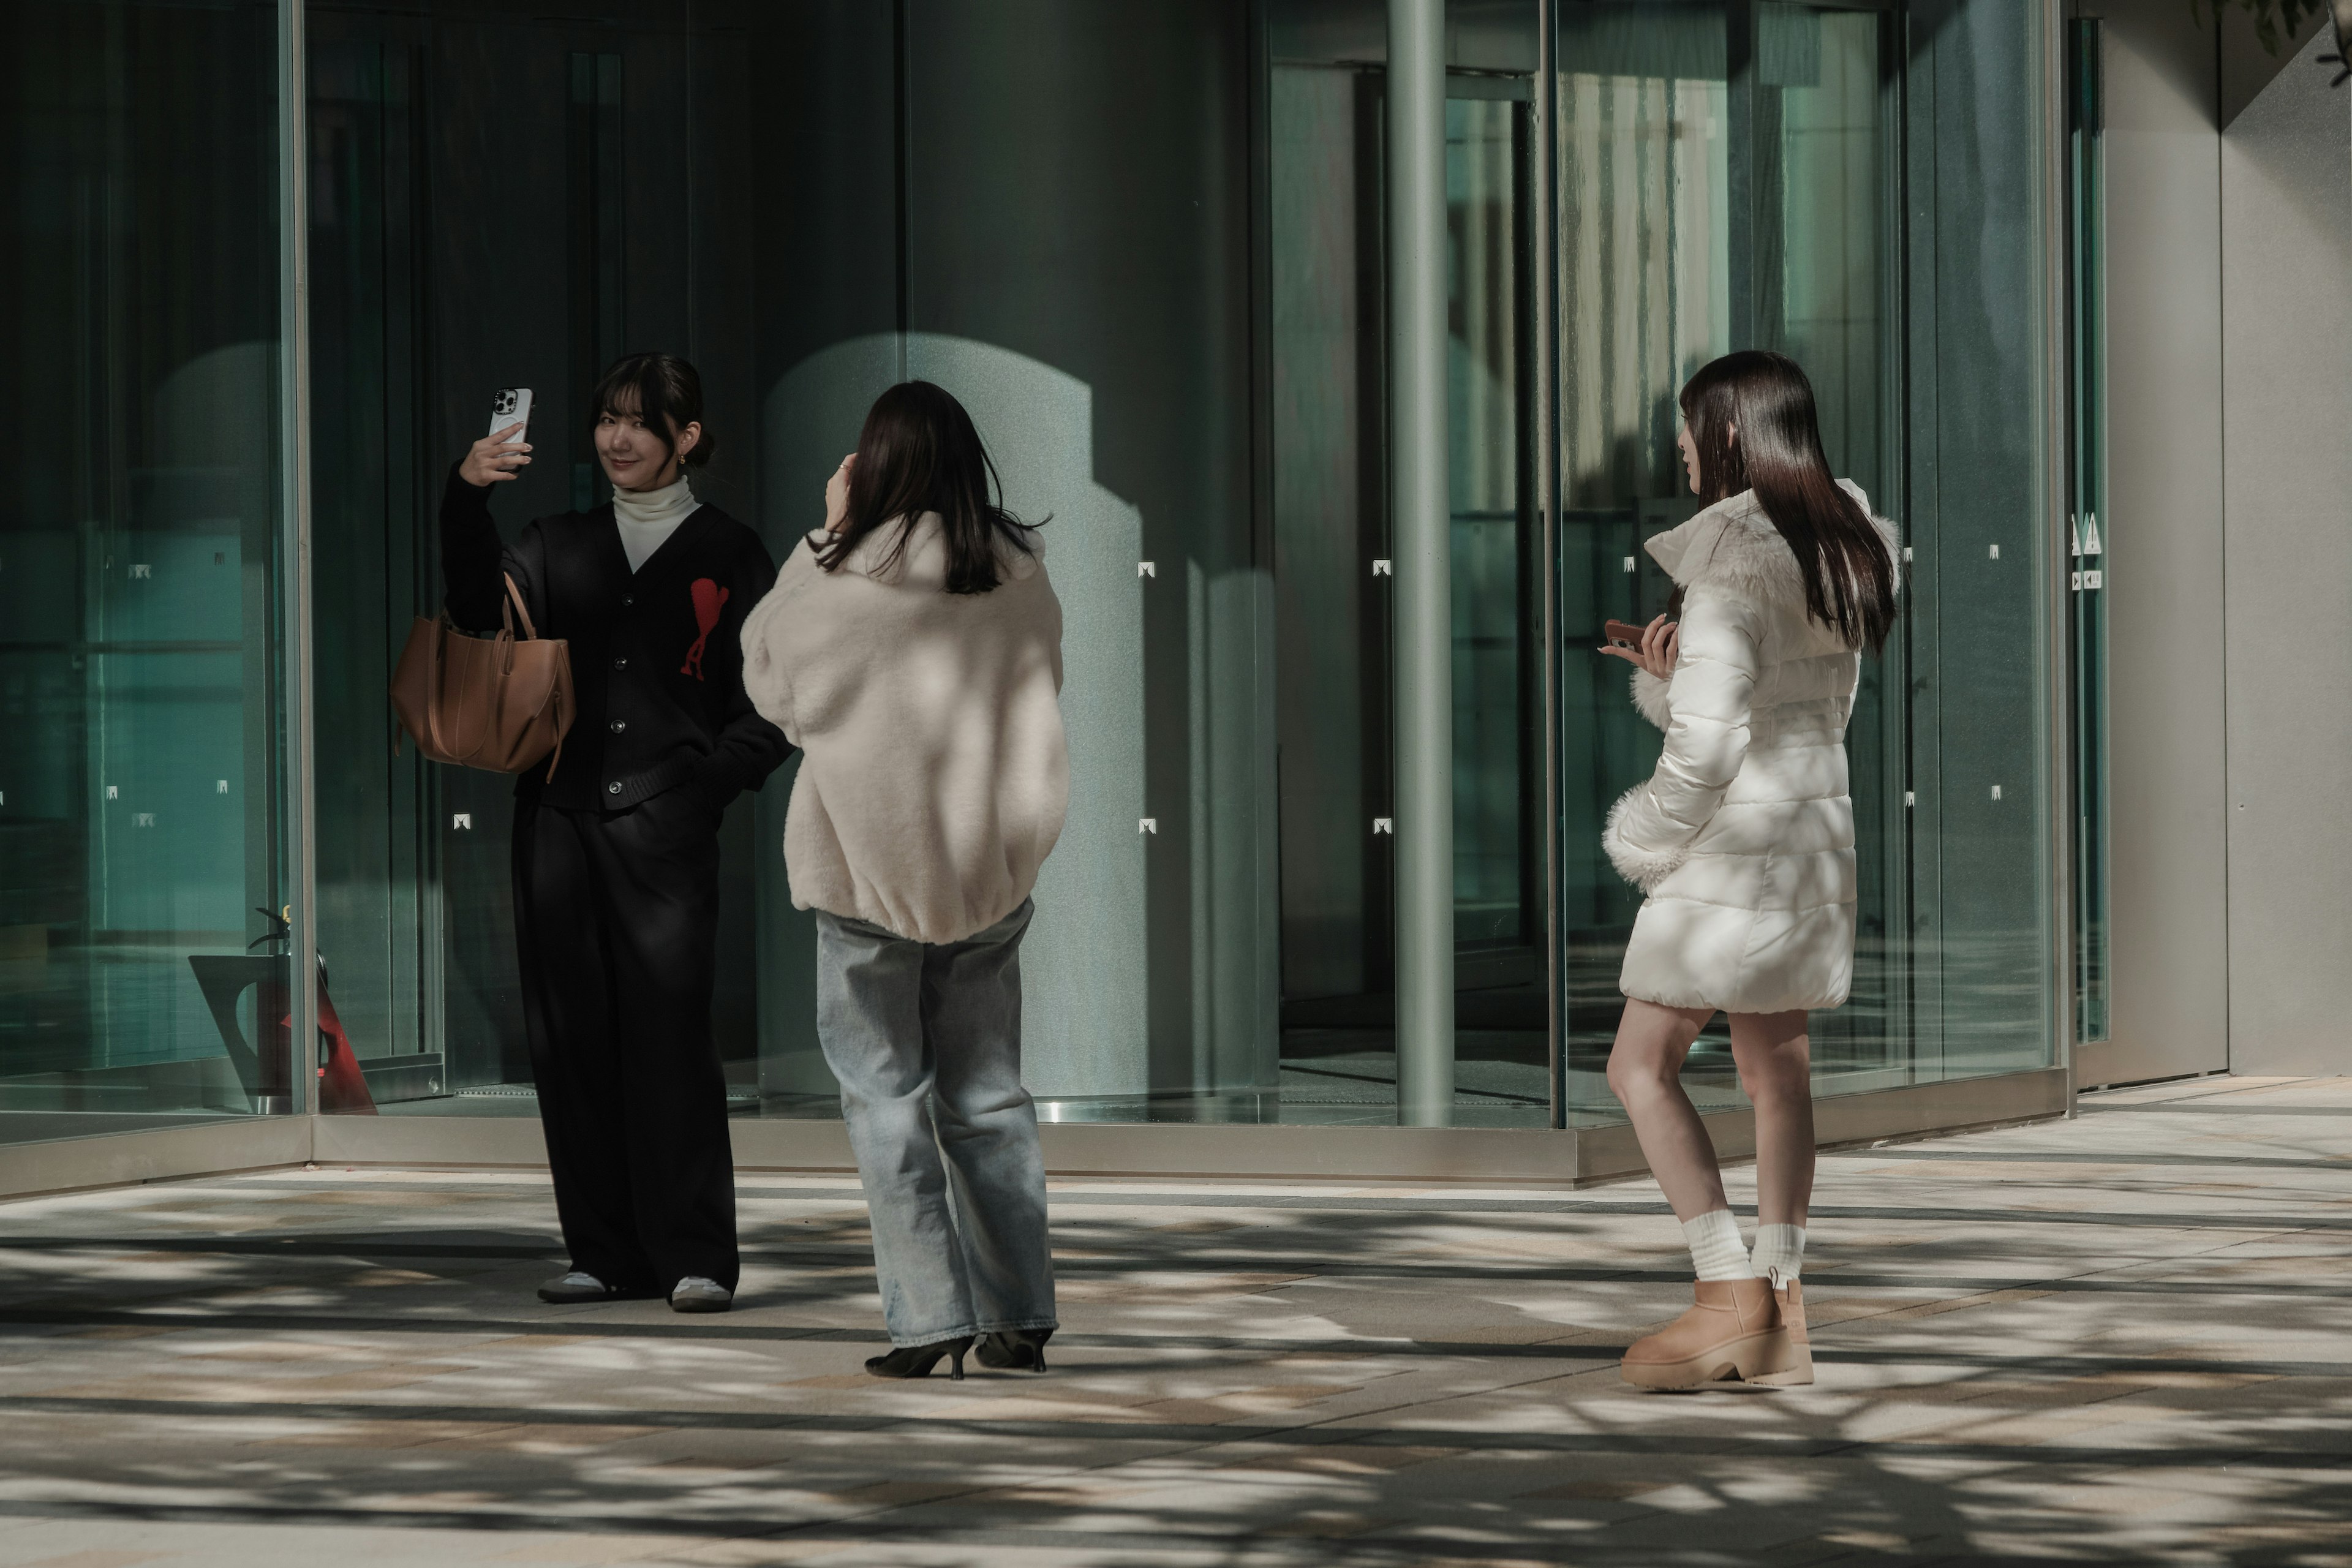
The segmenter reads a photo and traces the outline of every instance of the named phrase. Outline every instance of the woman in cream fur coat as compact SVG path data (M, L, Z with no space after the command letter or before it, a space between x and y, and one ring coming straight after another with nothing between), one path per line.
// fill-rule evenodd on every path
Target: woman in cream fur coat
M1043 1165L1033 1104L1020 1079L1020 943L1031 918L1030 890L1064 824L1069 768L1059 710L1061 610L1045 570L1041 540L991 499L992 468L967 412L938 385L910 381L884 393L827 489L827 523L794 551L743 629L745 684L755 706L806 753L790 800L783 850L794 905L817 912L817 1028L835 1079L869 1210L884 1314L894 1350L866 1363L876 1376L922 1377L944 1356L959 1379L974 1340L983 1363L1045 1371L1044 1345L1056 1325Z
M1603 841L1614 867L1644 893L1620 983L1627 1000L1607 1073L1690 1245L1698 1278L1692 1310L1628 1350L1622 1373L1641 1386L1684 1387L1730 1376L1776 1384L1812 1381L1799 1276L1814 1162L1807 1014L1843 1004L1850 987L1855 930L1854 830L1844 747L1864 650L1881 646L1895 615L1896 552L1892 525L1873 516L1859 488L1832 479L1820 442L1812 392L1800 367L1781 354L1745 351L1705 365L1683 391L1681 447L1692 489L1711 505L1646 547L1676 584L1680 622L1653 621L1640 647L1601 650L1634 664L1633 701L1666 737L1654 773L1612 809ZM1752 1258L1729 1211L1714 1148L1678 1078L1691 1043L1717 1012L1727 1013L1739 1079L1755 1107L1759 1229Z

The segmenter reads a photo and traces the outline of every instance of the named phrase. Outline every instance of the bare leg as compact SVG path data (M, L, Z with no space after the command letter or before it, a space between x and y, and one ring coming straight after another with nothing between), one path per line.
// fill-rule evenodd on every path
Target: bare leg
M1754 1106L1759 1223L1805 1226L1815 1170L1815 1133L1810 1077L1808 1015L1802 1010L1771 1015L1735 1014L1730 1016L1731 1044L1742 1087Z
M1700 1119L1679 1081L1679 1072L1689 1047L1712 1015L1712 1009L1684 1009L1628 998L1607 1068L1608 1083L1628 1114L1647 1163L1679 1221L1686 1221L1727 1206L1715 1151Z

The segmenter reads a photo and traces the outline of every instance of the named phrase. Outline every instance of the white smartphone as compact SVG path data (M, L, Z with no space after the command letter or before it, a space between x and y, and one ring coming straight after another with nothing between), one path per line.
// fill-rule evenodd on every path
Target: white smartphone
M497 393L494 398L492 417L488 434L493 435L520 421L524 426L512 439L519 442L527 439L529 420L532 401L532 390L526 388L505 388Z

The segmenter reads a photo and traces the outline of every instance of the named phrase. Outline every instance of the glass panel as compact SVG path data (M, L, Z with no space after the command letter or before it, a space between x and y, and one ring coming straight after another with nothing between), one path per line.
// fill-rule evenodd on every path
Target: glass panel
M1622 665L1594 654L1605 619L1644 620L1664 609L1671 587L1640 543L1694 513L1675 448L1677 391L1692 371L1731 348L1732 190L1724 11L1718 5L1575 5L1561 7L1557 119L1560 515L1559 566L1562 642L1559 726L1562 1037L1570 1116L1614 1118L1618 1111L1602 1077L1622 1003L1617 974L1641 896L1620 878L1600 847L1606 811L1655 765L1661 739L1631 706ZM1688 1078L1702 1110L1729 1103L1725 1061L1712 1038L1694 1052Z
M1049 1117L1254 1120L1273 1114L1278 1086L1274 611L1257 495L1254 175L1247 8L1161 7L1149 31L1088 0L1034 7L1028 27L974 6L588 5L552 18L528 5L447 3L401 14L321 9L311 25L317 425L339 458L318 465L338 612L319 616L321 750L339 768L321 829L323 943L354 994L347 1016L382 1110L530 1114L508 884L509 781L394 753L382 693L410 619L438 605L433 519L447 466L483 428L494 388L532 385L534 468L494 502L505 531L600 496L578 400L604 359L624 346L682 352L701 369L718 455L696 491L761 529L775 556L793 548L876 393L907 375L943 384L971 408L1018 512L1044 520L1063 605L1074 797L1024 949L1025 1070ZM738 1114L833 1115L836 1105L812 1019L813 920L792 907L779 855L790 768L731 809L722 838L717 1029Z
M1824 447L1834 472L1859 483L1881 510L1900 517L1901 497L1886 455L1901 450L1900 414L1892 397L1897 342L1891 329L1898 277L1893 268L1893 24L1881 13L1768 4L1759 7L1758 121L1778 134L1759 145L1758 187L1780 213L1778 224L1759 221L1759 238L1779 265L1759 267L1759 330L1764 343L1798 360L1814 385ZM1901 689L1906 645L1896 638L1879 658L1866 658L1846 740L1857 842L1857 936L1852 995L1844 1007L1815 1016L1812 1057L1824 1090L1855 1091L1909 1083L1908 1047L1898 1014L1904 967L1889 943L1906 883L1903 798L1908 772L1900 715L1887 711L1886 693Z
M756 398L726 346L697 353L696 331L722 341L742 320L733 288L751 239L742 202L699 199L703 183L740 174L731 158L685 159L675 134L740 139L749 79L720 65L724 34L677 30L690 7L665 6L614 49L610 32L534 16L526 8L452 4L430 7L431 19L320 9L310 17L310 118L320 942L374 1110L388 1113L534 1115L515 963L509 872L510 779L427 763L394 743L385 690L413 617L436 614L442 597L435 521L448 467L487 426L491 393L506 384L532 386L534 468L497 495L495 514L509 539L530 520L603 499L580 403L596 374L625 348L651 344L688 352L701 366L720 454L697 491L739 516L757 516ZM716 1026L738 1110L760 1106L751 797L731 809L725 828ZM491 157L515 177L490 187L478 175Z
M1381 70L1362 65L1276 58L1270 81L1271 455L1282 835L1282 1119L1388 1123L1397 1117L1390 841L1378 829L1391 797L1392 683L1387 582L1371 566L1387 554ZM1530 482L1528 182L1532 172L1529 77L1503 71L1454 77L1447 110L1456 984L1456 1124L1546 1126L1550 1111L1543 854L1539 531ZM1276 48L1334 51L1377 35L1378 7L1365 7L1352 39L1276 22ZM1506 52L1512 35L1495 7L1484 47Z
M1390 809L1392 763L1390 607L1370 563L1388 554L1381 74L1356 67L1276 63L1270 82L1272 483L1281 843L1282 1093L1293 1120L1394 1121L1393 889L1390 856L1373 824Z
M44 1139L287 1109L292 1084L286 948L281 754L276 16L267 8L107 2L13 6L0 151L16 183L0 232L0 419L39 437L40 458L15 464L0 514L0 687L11 739L0 756L0 1140Z
M1603 617L1641 620L1664 609L1670 586L1640 546L1694 510L1674 449L1678 386L1698 364L1745 342L1790 353L1814 382L1830 462L1902 523L1913 551L1906 616L1882 658L1867 660L1847 742L1857 830L1858 940L1852 1000L1813 1020L1817 1088L1849 1092L2047 1064L2042 747L2036 679L2041 374L2032 18L2011 0L1972 0L1907 42L1901 13L1868 8L1571 0L1560 9L1559 131L1562 666L1559 726L1563 1008L1570 1115L1584 1121L1622 1118L1601 1078L1619 1009L1616 975L1639 898L1618 879L1598 847L1605 810L1654 765L1661 737L1631 710L1620 667L1591 655ZM1720 1018L1693 1051L1685 1080L1702 1110L1740 1105ZM1943 260L1986 232L2004 237L1997 261ZM1904 225L1903 181L1939 192ZM1905 61L1924 89L1903 127ZM1947 638L1969 674L1947 686L1941 674ZM1994 625L2008 653L1986 663Z
M1530 479L1527 191L1531 149L1528 79L1487 79L1475 85L1491 96L1455 98L1447 103L1450 335L1449 384L1456 977L1455 1122L1462 1125L1548 1125L1551 1109L1542 821L1540 535Z
M2047 447L2052 333L2063 326L2045 319L2044 160L2042 8L2020 0L1971 0L1933 26L1916 18L1907 48L1907 188L1936 193L1932 209L1915 212L1907 242L1911 604L1904 624L1913 807L1909 887L1911 1072L1917 1081L2048 1067L2056 1034L2048 826L2053 777L2046 742L2045 679L2056 655L2046 615L2050 487L2061 453Z

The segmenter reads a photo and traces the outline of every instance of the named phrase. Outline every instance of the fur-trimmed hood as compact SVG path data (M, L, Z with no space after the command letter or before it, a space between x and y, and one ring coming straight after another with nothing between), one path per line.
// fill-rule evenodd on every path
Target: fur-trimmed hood
M1645 550L1679 586L1686 590L1706 584L1749 600L1803 603L1803 583L1795 556L1750 489L1706 508L1684 523L1646 542ZM1870 516L1888 553L1898 592L1903 573L1899 532L1895 522L1872 511L1866 494L1849 479L1836 482Z

